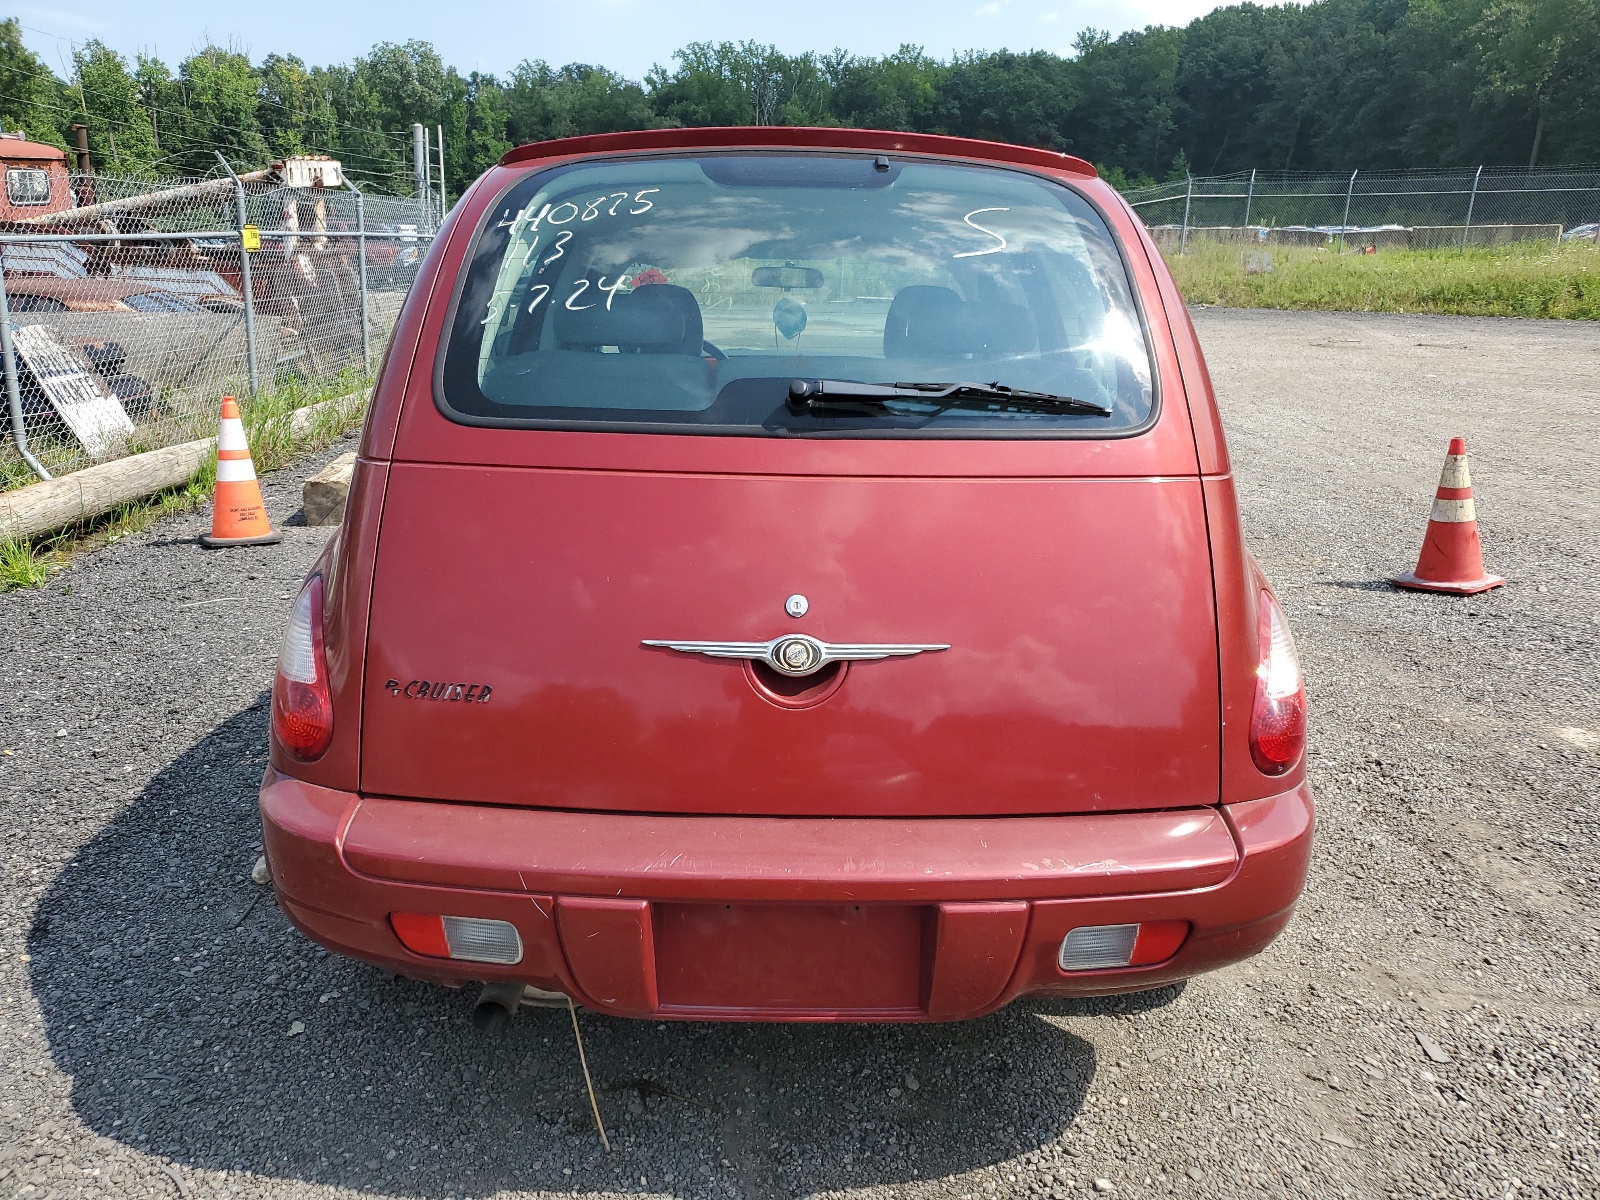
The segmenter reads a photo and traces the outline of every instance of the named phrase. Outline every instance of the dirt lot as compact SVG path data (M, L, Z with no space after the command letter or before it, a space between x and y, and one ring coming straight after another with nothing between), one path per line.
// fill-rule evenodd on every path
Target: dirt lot
M1254 962L1134 1001L1021 1005L978 1023L927 1028L668 1026L585 1016L588 1046L616 1149L603 1155L592 1132L565 1012L526 1013L498 1043L469 1027L469 997L397 981L318 951L295 934L247 875L259 849L253 793L263 764L268 674L292 591L322 532L291 525L280 548L212 556L191 544L201 518L184 516L84 560L40 591L0 596L0 1197L453 1196L1069 1196L1591 1197L1600 1194L1600 1001L1600 856L1599 492L1594 481L1600 333L1584 324L1204 310L1196 315L1225 404L1253 547L1280 588L1305 657L1315 713L1311 763L1322 814L1307 898L1287 935ZM1473 600L1395 593L1381 579L1413 564L1447 436L1468 435L1489 563L1514 583ZM288 514L309 464L268 481L273 511Z

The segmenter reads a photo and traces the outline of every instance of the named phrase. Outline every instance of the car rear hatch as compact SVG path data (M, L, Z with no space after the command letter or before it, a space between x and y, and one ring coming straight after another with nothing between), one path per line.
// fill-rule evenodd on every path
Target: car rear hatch
M395 463L386 494L365 673L362 790L375 794L517 805L696 813L951 815L1109 811L1216 803L1219 723L1215 628L1205 520L1198 478L1070 479L783 477ZM837 689L810 707L785 707L742 662L643 646L646 640L766 641L793 631L839 643L948 644L949 650L849 664ZM786 597L807 597L804 617L787 615Z

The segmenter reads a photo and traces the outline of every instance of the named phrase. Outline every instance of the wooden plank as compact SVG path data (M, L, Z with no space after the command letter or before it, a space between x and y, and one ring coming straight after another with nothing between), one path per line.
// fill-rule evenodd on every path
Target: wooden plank
M212 452L213 439L203 439L115 460L0 495L0 540L28 538L98 516L128 501L138 499L184 483L204 464Z

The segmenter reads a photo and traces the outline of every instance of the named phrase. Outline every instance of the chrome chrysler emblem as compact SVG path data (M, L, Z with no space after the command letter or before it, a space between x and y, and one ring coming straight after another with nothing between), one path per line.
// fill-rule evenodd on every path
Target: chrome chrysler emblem
M642 645L719 658L730 658L760 661L782 674L794 677L811 675L830 663L876 660L947 650L949 644L873 644L827 643L803 634L788 634L767 642L733 642L645 640Z

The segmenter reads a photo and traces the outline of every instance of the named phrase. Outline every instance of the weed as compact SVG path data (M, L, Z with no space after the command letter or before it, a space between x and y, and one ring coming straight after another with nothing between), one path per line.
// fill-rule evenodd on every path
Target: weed
M29 540L7 540L0 543L0 592L39 586L46 582L52 571L60 568L59 555L36 548Z

